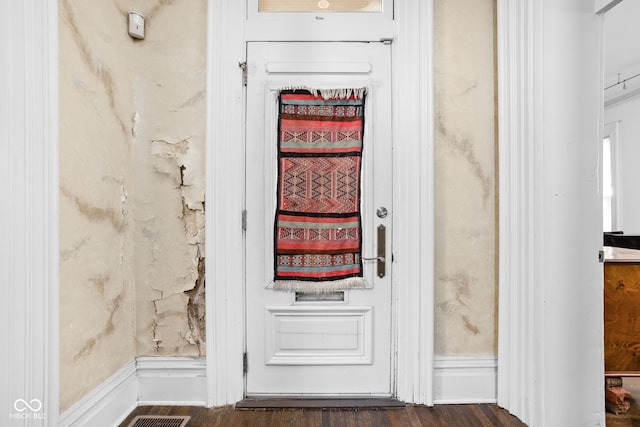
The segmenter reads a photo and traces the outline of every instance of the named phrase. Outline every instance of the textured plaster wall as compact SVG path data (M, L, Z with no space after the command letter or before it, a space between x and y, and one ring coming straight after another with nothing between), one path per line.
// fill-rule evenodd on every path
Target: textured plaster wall
M496 232L496 168L494 94L494 0L435 0L434 76L435 96L435 215L436 335L435 354L495 354L497 337L496 330Z
M205 152L206 102L206 0L162 1L147 1L135 2L136 10L146 17L145 41L136 43L134 54L137 68L135 79L135 183L135 222L136 338L138 355L205 356L204 297Z
M111 375L135 356L134 323L133 224L133 137L131 133L133 110L132 83L132 65L133 43L124 31L118 31L125 23L120 3L111 1L59 0L60 22L60 72L59 76L60 110L60 384L61 410L64 410Z
M205 348L204 301L205 86L206 64L206 0L165 1L101 0L92 1L60 0L60 154L61 360L61 408L62 412L133 358L140 355L203 356ZM127 35L127 14L134 9L146 16L146 39L136 42Z

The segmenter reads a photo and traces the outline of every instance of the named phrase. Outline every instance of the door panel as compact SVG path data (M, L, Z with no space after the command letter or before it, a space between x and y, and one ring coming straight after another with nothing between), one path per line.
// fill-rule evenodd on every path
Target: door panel
M390 46L379 43L279 43L257 42L248 44L247 60L248 72L246 134L246 200L247 220L245 261L247 330L246 341L248 365L246 395L389 395L393 393L391 253L389 245L379 254L385 258L385 277L378 276L377 243L382 229L382 240L391 241L392 207L392 183L391 178L392 146ZM278 107L278 94L281 89L305 87L319 89L352 88L367 87L361 178L362 255L371 259L363 262L367 289L354 289L323 294L273 290L272 286L273 272L273 231L276 206ZM387 215L375 215L382 206L388 211Z
M265 364L270 365L347 365L372 363L372 310L371 306L355 307L290 306L292 307L267 307L265 327Z

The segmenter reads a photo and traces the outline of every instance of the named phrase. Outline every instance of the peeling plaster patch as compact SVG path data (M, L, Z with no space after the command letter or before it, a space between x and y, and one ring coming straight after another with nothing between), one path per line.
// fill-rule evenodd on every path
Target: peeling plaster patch
M138 135L137 129L139 121L140 116L138 112L137 111L133 114L132 121L133 123L131 131L131 135L134 137Z
M156 171L171 178L175 184L175 188L179 188L184 180L182 166L185 166L184 157L187 155L189 142L185 139L175 143L171 143L165 140L153 140L151 144L151 153L156 157L167 160L172 160L175 162L161 164L155 163L154 166ZM176 162L178 167L176 169Z
M471 323L466 315L464 315L460 318L462 318L465 328L469 331L475 335L478 335L480 332L479 328L475 325Z
M119 186L121 195L120 199L121 205L121 212L123 219L126 214L126 203L128 198L128 194L126 191L124 183L125 182L123 177L118 178L113 176L106 175L101 178L103 182Z
M176 326L187 317L187 305L190 298L183 293L176 293L160 299L153 301L155 312L153 330L153 340L156 344L156 351L183 347L186 345L196 345L191 338L191 333L186 322L182 328L178 327L176 332Z
M158 243L159 233L151 231L148 227L143 227L141 232L144 237L152 244L151 251L151 264L154 264L157 260L157 256L159 248Z
M191 333L192 340L198 347L199 357L205 357L206 339L205 304L205 258L201 257L198 261L198 278L195 286L193 290L185 292L189 299L187 308L188 322Z
M128 197L128 195L123 184L120 185L121 195L120 199L121 205L121 213L123 220L123 222L126 214L126 204Z
M95 337L88 339L84 346L73 356L73 361L76 362L81 358L91 353L99 341L111 334L115 331L114 318L116 313L120 307L123 299L123 294L119 294L116 298L111 301L108 306L109 315L102 331L98 333Z
M161 139L156 140L152 140L152 154L158 157L165 159L178 159L186 155L188 151L189 142L187 138L180 141L172 143Z
M193 245L200 245L204 243L204 231L206 220L203 209L199 210L189 208L187 203L183 203L183 211L182 215L185 225L185 232L188 244Z
M124 210L124 204L126 200L126 195L123 195L121 199L121 211L119 212L114 209L93 206L79 197L74 195L64 187L60 185L60 192L66 197L74 203L76 209L83 215L90 220L96 222L107 222L117 231L121 233L125 230Z
M164 139L151 140L151 153L157 160L153 166L156 172L171 179L182 206L180 218L184 224L185 242L193 250L192 266L187 267L191 272L185 277L175 279L174 292L183 292L161 297L153 302L155 307L153 337L157 352L183 347L187 344L197 346L199 355L204 357L205 349L205 277L204 248L205 211L204 190L199 166L200 162L200 153L191 149L189 137L172 143ZM164 309L167 299L172 299L172 310L168 311ZM184 332L179 326L182 321L185 326ZM155 246L157 236L151 236Z
M186 313L186 306L188 298L181 293L177 293L165 297L164 295L159 299L154 301L156 312L160 316L165 316L172 314L182 314Z

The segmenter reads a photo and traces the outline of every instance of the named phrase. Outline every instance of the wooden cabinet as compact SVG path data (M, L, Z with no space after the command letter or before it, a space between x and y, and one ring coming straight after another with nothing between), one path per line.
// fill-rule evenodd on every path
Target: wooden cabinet
M640 256L636 259L630 256L619 258L605 256L604 279L604 344L605 370L608 374L619 373L640 374Z

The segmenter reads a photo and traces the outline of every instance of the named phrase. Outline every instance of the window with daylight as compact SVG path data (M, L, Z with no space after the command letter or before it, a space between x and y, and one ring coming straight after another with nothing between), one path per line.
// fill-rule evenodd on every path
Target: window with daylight
M618 219L618 182L617 178L618 164L618 131L617 127L618 123L613 123L605 126L605 136L602 143L602 188L603 210L603 232L617 231L620 225Z
M382 0L259 0L257 9L261 12L382 12Z

